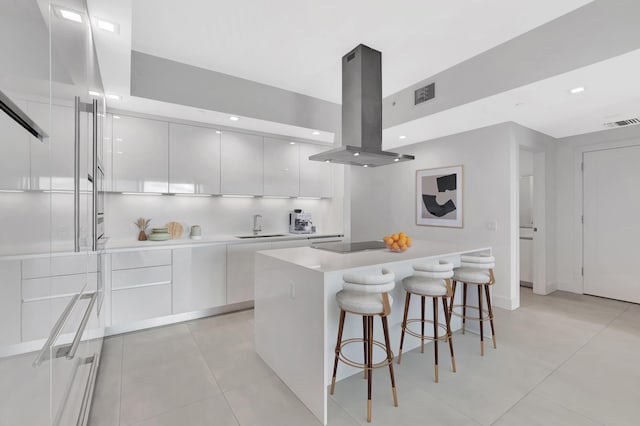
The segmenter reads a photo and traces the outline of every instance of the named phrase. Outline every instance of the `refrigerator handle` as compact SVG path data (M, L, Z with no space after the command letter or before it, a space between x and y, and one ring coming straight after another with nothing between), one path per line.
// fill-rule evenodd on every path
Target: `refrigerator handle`
M98 172L98 101L94 99L92 107L93 124L92 141L93 146L92 165L93 190L92 193L92 251L97 251L97 223L98 205L97 207L98 199L98 182L99 184Z
M80 209L79 211L80 203L80 141L80 110L81 106L80 99L77 95L74 99L74 252L80 252Z

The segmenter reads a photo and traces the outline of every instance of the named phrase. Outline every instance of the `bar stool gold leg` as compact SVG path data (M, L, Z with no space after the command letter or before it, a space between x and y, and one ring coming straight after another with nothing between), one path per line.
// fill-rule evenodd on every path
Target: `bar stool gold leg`
M392 359L392 352L390 342L388 327L388 321L386 315L381 317L382 322L385 341L387 353L387 357L389 365L389 369L393 395L394 402L394 406L397 407L398 405L397 394L396 389L395 378Z
M338 334L335 352L335 356L333 373L330 394L333 395L335 386L336 376L340 350L343 331L346 313L344 310L341 310L339 323Z
M455 358L452 339L451 322L451 315L448 306L446 297L443 297L442 300L444 310L447 332L447 338L449 345L451 358L452 368L452 372L456 372Z
M437 297L432 297L433 311L433 321L434 351L435 381L437 384L439 380L438 373L438 314Z
M404 315L402 325L400 344L397 362L399 365L401 361L403 344L405 336L405 332L407 324L408 314L410 303L411 293L406 292L405 302Z
M421 341L421 353L424 353L424 349L425 321L425 303L426 299L425 296L421 296L421 321L422 319L421 326L421 332L422 336Z
M368 316L368 357L368 392L367 415L367 422L371 423L372 411L372 371L373 362L372 364L373 352L373 316Z
M490 324L491 328L493 345L494 349L497 349L496 338L495 330L494 325L494 320L491 301L490 294L490 290L488 285L484 285L485 292L486 296L487 306L489 314Z
M462 321L462 334L465 334L466 313L467 299L467 283L463 283L463 303L462 310L463 308Z
M450 300L449 315L450 317L453 313L453 309L455 298L457 283L456 281L452 281L452 292Z
M484 322L482 318L483 316L483 309L481 285L478 285L477 287L478 299L479 315L480 321L479 319L480 336L481 356L484 356L484 341L483 324Z

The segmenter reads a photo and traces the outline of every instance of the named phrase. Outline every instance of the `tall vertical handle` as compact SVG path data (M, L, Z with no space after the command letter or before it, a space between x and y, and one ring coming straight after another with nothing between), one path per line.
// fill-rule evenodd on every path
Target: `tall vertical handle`
M93 146L92 165L93 188L92 195L92 207L93 211L92 216L92 251L97 251L97 225L98 203L98 185L100 180L98 177L98 107L98 101L94 99L92 107L93 124L92 141Z
M80 144L81 140L80 136L80 110L81 106L80 99L77 95L74 99L74 252L80 252L80 170Z

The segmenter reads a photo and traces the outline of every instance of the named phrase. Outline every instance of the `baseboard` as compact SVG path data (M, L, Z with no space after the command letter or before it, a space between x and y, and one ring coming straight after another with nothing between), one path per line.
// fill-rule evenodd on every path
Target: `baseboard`
M493 306L509 310L513 310L517 309L520 305L518 300L514 298L509 298L496 295L492 293L492 300Z
M553 282L551 283L546 285L543 293L538 293L534 291L535 294L542 295L548 295L558 290L559 288L559 286L557 282Z

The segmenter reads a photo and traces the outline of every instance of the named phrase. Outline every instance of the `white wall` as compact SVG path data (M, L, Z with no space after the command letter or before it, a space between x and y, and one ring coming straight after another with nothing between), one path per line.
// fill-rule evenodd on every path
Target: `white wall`
M517 275L512 275L511 241L512 223L517 227L512 216L517 206L511 205L512 181L515 186L515 179L511 177L511 170L516 170L512 161L514 142L511 122L404 147L398 151L415 155L415 161L377 168L351 167L351 228L353 240L379 239L386 234L403 231L416 239L436 241L459 241L471 246L492 246L497 260L495 273L497 281L494 290L494 304L510 309L518 307L518 295L515 289ZM464 229L419 226L415 225L415 170L448 166L460 164L464 165L464 204L463 209ZM488 223L497 221L497 231L488 230Z
M557 270L556 277L559 289L582 294L583 288L581 271L582 265L582 226L581 222L582 208L582 179L581 168L582 154L588 151L640 144L640 125L625 128L613 129L565 138L557 140L557 147L555 156L556 194L556 204L554 212L555 225L557 230L554 241L557 252Z

